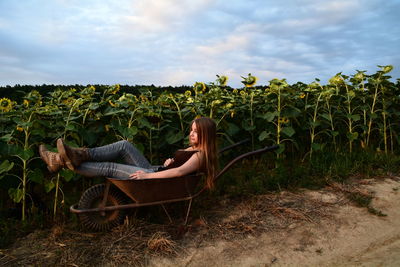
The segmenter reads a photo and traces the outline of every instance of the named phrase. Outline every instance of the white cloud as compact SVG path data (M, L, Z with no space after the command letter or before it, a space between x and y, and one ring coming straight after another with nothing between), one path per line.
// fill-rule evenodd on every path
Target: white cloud
M348 13L353 12L356 10L362 9L362 5L363 5L362 1L358 0L337 0L335 1L318 1L318 4L313 5L315 11L319 13L320 12L325 14L328 13Z
M9 65L5 66L7 67L0 66L0 77L1 85L27 84L30 85L38 85L50 82L53 77L47 73L42 71L32 70L28 68L22 68L17 66Z
M192 84L196 81L212 82L217 74L228 75L230 86L241 86L241 77L250 72L260 78L258 84L266 84L273 78L286 78L290 81L312 81L315 77L330 76L342 70L351 72L350 68L376 70L376 64L395 64L394 76L399 75L400 59L397 54L400 43L400 24L396 11L399 7L398 0L388 0L383 3L377 0L345 0L323 1L317 0L257 1L234 0L230 1L194 0L137 0L101 1L97 0L17 1L0 1L0 65L9 78L0 80L3 84L23 81L61 83L117 83L171 85Z
M8 65L12 65L16 64L20 62L20 59L17 57L10 55L3 54L3 56L0 51L0 62L3 64Z
M160 78L160 84L165 84L163 85L169 84L174 86L187 85L193 85L187 81L191 81L196 75L195 71L196 72L197 71L192 68L188 69L182 69L165 69L163 72L159 73L158 77Z
M222 40L215 41L215 42L208 45L200 45L195 48L194 53L197 54L201 54L201 56L205 56L207 57L211 56L214 57L218 56L223 57L225 53L235 51L240 51L248 47L249 42L249 38L245 36L231 35L226 37Z
M123 11L124 15L120 17L120 22L122 33L129 34L145 34L143 35L158 33L165 31L175 30L180 27L184 27L186 20L200 13L210 5L212 4L212 0L134 0L128 5L126 10Z

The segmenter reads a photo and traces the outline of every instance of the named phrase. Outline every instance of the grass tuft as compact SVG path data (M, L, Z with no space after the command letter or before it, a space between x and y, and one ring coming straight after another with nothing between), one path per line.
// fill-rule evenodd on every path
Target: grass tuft
M271 154L255 160L245 160L235 166L218 181L216 194L232 196L243 196L257 194L262 194L269 191L276 191L287 190L294 191L300 188L318 189L337 182L341 183L345 183L356 177L366 178L391 173L398 173L400 170L400 156L361 150L352 153L328 151L323 153L315 153L310 161L302 161L299 159L291 158L277 159ZM354 201L368 202L368 199L364 199L354 196Z
M153 252L163 254L172 254L176 253L176 242L170 239L165 233L157 232L151 236L147 243L148 249L152 251Z

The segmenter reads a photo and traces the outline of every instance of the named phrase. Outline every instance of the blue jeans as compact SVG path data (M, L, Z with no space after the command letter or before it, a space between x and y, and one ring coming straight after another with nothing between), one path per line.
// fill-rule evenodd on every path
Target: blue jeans
M159 166L152 166L137 148L127 141L124 140L100 147L90 148L87 150L92 161L88 162L83 162L75 171L79 174L89 177L95 177L99 176L104 177L109 177L123 179L129 179L129 175L139 170L142 170L146 172L154 172ZM123 164L114 162L112 161L122 160Z

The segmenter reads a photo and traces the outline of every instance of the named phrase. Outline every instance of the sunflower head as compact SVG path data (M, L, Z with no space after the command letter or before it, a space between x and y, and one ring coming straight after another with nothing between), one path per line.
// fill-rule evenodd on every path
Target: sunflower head
M95 94L96 88L92 85L90 86L89 86L82 90L81 94L86 98L94 95Z
M364 79L365 81L366 76L365 72L367 71L357 71L357 73L353 76L355 81L359 82L359 83L363 81Z
M27 100L31 103L32 103L32 105L37 107L42 105L42 96L37 90L33 90L27 94L25 98Z
M120 88L120 85L119 84L115 84L113 87L113 91L112 89L111 94L115 94L119 92Z
M329 78L329 83L333 85L337 85L336 86L344 84L344 80L341 74L342 73L339 73L337 74L330 79Z
M13 107L12 102L10 99L6 98L1 98L0 101L0 110L3 112L7 112L11 111Z
M308 85L308 86L311 90L315 90L319 88L320 86L320 85L317 81L313 81L313 82Z
M391 65L387 65L385 66L379 66L384 74L391 72L393 70L393 66Z
M240 76L242 77L243 81L241 81L245 86L246 87L253 87L256 83L257 81L257 77L251 75L251 73L249 73L247 77Z
M278 121L280 124L285 124L289 123L289 119L285 117L280 118Z
M188 91L184 91L186 92L184 93L186 97L190 97L191 95L191 91L187 90Z
M196 82L193 87L195 88L192 88L196 91L194 92L205 92L206 88L206 85L202 82Z
M27 108L27 106L28 108L30 103L29 100L25 99L24 99L23 102L23 106Z
M228 79L228 77L223 75L222 76L216 75L217 77L217 81L216 79L217 84L218 84L223 87L226 86Z
M118 104L113 102L114 101L110 100L108 102L110 106L114 107L118 107Z

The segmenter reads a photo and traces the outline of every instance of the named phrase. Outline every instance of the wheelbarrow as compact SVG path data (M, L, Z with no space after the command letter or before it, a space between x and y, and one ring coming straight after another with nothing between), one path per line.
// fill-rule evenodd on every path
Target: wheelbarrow
M201 172L180 177L166 178L126 179L120 179L107 177L105 183L92 186L83 193L78 204L72 205L70 211L77 214L83 226L89 229L97 231L105 231L122 223L125 217L127 209L148 206L161 205L171 222L170 217L163 204L175 202L188 201L188 205L185 220L186 225L191 208L192 200L208 188L204 187L199 187L198 185L203 175ZM226 164L226 165L214 178L215 181L237 162L244 158L260 154L277 149L276 145L249 152L238 156ZM218 151L221 153L247 142L247 139Z

